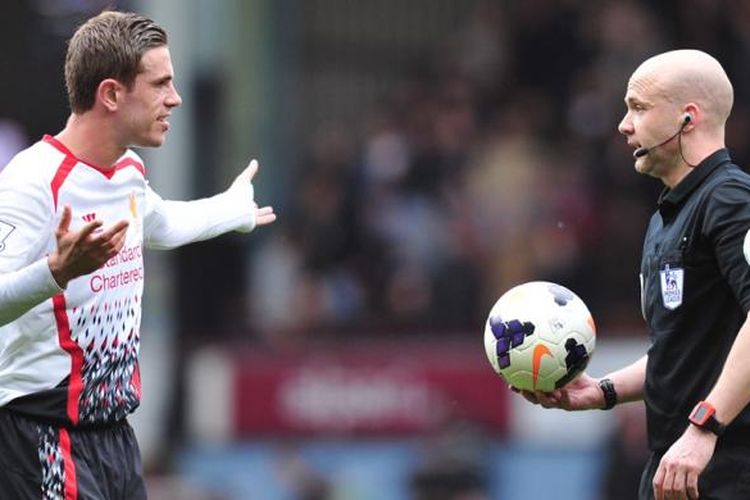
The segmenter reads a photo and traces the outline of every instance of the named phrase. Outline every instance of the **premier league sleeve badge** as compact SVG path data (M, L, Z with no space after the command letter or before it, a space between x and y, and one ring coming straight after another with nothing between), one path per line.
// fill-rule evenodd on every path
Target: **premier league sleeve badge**
M664 267L660 272L661 289L663 304L666 309L673 310L679 307L682 303L682 298L684 278L684 270L681 268L670 268L669 264L665 264Z
M0 253L5 249L5 242L9 235L15 230L15 226L9 223L0 220Z

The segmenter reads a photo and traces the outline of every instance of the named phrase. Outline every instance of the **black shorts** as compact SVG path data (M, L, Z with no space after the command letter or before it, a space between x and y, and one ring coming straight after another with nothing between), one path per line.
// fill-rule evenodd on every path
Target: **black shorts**
M125 420L107 427L80 429L68 429L40 423L0 407L0 500L103 500L118 499L137 500L146 499L146 492L142 474L140 454L133 430Z
M750 500L750 433L732 435L728 434L719 439L714 454L706 467L699 477L699 490L700 500ZM639 500L653 500L653 479L663 454L651 453L648 458L640 484L639 491Z

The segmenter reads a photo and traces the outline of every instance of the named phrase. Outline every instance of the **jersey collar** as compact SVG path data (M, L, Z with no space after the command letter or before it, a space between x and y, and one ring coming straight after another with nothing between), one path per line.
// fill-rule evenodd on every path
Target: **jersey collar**
M658 208L661 213L669 212L683 203L686 198L707 178L720 166L732 162L727 148L722 148L711 154L702 161L672 189L666 187L662 192L658 200Z
M52 146L69 158L71 158L76 162L91 168L99 172L108 179L112 178L116 172L125 168L132 166L136 168L145 177L146 173L144 165L132 158L126 153L118 159L118 161L111 167L107 168L86 161L79 158L55 137L48 134L44 134L42 141Z

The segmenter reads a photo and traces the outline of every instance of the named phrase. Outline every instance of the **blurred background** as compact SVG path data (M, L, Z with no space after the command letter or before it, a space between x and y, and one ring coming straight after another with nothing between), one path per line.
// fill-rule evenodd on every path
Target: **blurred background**
M672 48L700 48L720 59L735 85L736 101L726 140L736 162L750 163L750 4L739 0L686 0L678 1L488 0L4 0L0 9L0 164L45 133L58 133L68 114L62 69L66 40L83 20L108 6L147 14L168 29L177 85L186 104L174 115L168 143L158 151L143 151L152 185L166 198L196 198L222 191L253 156L261 161L255 197L277 209L279 221L248 236L230 235L167 253L149 252L142 348L143 405L132 419L140 438L151 494L154 500L331 500L633 499L645 454L643 407L634 403L609 412L566 413L538 409L511 395L487 363L482 346L483 323L492 303L509 287L530 280L556 281L574 290L587 302L598 324L597 351L588 370L596 377L641 357L647 344L639 308L638 271L642 235L661 186L634 173L631 149L617 132L627 78L644 58Z

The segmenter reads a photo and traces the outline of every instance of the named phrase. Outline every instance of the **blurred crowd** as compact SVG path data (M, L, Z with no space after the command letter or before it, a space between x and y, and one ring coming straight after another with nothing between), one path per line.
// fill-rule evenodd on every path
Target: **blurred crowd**
M250 276L253 330L273 341L314 333L453 333L479 330L492 303L508 288L528 280L551 280L569 286L586 301L605 334L641 334L638 274L641 239L661 185L634 173L632 151L616 128L625 111L623 98L628 77L641 61L655 53L674 48L701 48L718 57L735 83L736 102L727 141L735 160L742 165L750 161L748 97L750 34L750 4L737 0L692 0L685 2L612 1L600 2L534 0L521 2L479 2L472 15L435 44L421 62L405 69L404 81L388 91L364 117L364 134L352 124L321 128L312 138L308 156L294 167L293 204L280 219L274 237L268 238L253 256Z
M603 335L641 334L638 270L642 237L661 185L634 173L632 151L616 128L625 111L623 100L628 76L646 57L671 48L701 48L720 59L735 84L735 108L729 124L727 143L740 166L750 163L750 65L750 4L741 0L623 1L545 0L503 1L465 0L469 15L460 17L416 57L378 51L378 64L389 57L402 63L399 78L381 92L375 105L362 109L357 122L320 123L295 149L278 190L287 196L274 229L253 238L249 248L230 239L204 245L205 252L187 249L181 262L195 287L183 294L180 329L238 330L274 344L329 335L458 334L480 330L491 305L508 288L528 280L556 281L572 289L588 303ZM12 0L7 7L13 15L1 16L3 31L19 46L0 60L8 73L25 77L5 79L0 96L0 157L60 127L66 114L61 74L50 81L49 67L61 67L63 39L83 14L103 3ZM304 11L324 5L335 11L350 8L345 1L290 2ZM399 2L366 4L371 12L388 11L398 18ZM225 280L226 274L247 263L247 280ZM213 255L217 272L193 265ZM424 2L423 9L445 7L450 0ZM340 48L352 55L360 48Z

